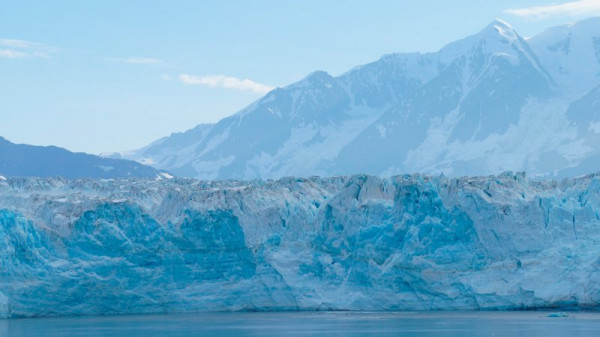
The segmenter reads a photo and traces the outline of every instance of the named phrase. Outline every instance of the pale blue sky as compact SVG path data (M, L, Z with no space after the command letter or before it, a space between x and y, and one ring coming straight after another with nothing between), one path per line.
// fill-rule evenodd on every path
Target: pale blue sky
M476 33L497 17L508 21L523 37L531 36L552 25L573 22L586 17L600 14L600 0L557 2L564 5L548 7L553 1L520 0L492 1L461 0L379 1L203 1L105 0L101 1L57 0L50 1L0 0L0 135L14 142L41 145L58 145L72 150L96 153L138 148L172 132L183 131L203 122L214 122L237 111L258 98L271 87L288 85L317 69L337 75L357 65L374 61L384 54L393 52L436 51L448 42ZM520 11L506 12L512 9L525 9Z

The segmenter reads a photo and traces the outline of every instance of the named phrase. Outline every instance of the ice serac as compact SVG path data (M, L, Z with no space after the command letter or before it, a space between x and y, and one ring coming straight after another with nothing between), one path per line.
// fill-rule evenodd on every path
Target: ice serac
M452 179L422 175L412 175L381 178L364 175L337 178L283 179L276 181L238 181L206 182L180 179L162 180L100 180L22 179L8 178L0 183L0 317L203 311L208 310L421 310L452 309L517 309L551 307L596 307L600 305L598 245L600 241L600 174L559 182L530 180L523 174L506 173L499 176Z

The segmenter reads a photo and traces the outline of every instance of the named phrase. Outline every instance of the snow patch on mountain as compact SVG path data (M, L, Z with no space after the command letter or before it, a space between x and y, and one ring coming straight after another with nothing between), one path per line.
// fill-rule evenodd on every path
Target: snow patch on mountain
M313 124L305 125L291 129L291 135L273 155L264 152L248 161L247 168L244 178L250 179L268 176L273 173L277 176L292 175L301 175L308 170L322 175L327 174L330 164L337 156L340 150L380 116L380 111L364 107L351 109L355 112L353 118L338 125L333 124L320 126Z
M581 95L592 88L600 84L600 60L597 56L597 47L595 42L600 36L600 18L592 18L573 24L553 27L538 35L528 40L528 42L542 61L545 68L551 73L558 88L557 94L572 98Z

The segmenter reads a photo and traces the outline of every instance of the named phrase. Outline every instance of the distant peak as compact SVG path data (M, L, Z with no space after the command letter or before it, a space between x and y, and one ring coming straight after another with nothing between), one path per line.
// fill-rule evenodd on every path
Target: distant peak
M535 43L548 46L552 43L557 43L561 40L571 39L573 35L583 37L598 37L600 34L600 17L593 17L572 23L549 27L541 33L529 39Z
M599 28L600 24L600 17L593 17L582 20L570 25L572 27L583 29L593 29L595 30Z
M333 77L325 71L322 71L318 70L320 71L315 71L311 73L304 78L300 81L289 86L291 88L300 88L304 87L318 83L324 83L329 81L334 78Z
M449 44L442 48L439 53L439 59L441 63L447 63L451 62L457 58L474 51L498 55L509 56L519 57L514 52L514 48L523 49L521 43L522 39L518 33L507 23L500 19L495 19L482 30L478 33L467 37Z
M512 26L510 24L503 20L499 18L495 18L488 26L489 27L499 27L504 29L513 30L514 30Z
M311 73L307 76L306 77L305 79L310 80L320 80L327 79L331 78L331 75L330 75L325 71L318 70Z
M484 30L481 31L479 35L494 37L500 36L502 38L509 41L515 41L519 39L519 35L512 27L512 26L503 20L496 17Z
M595 16L593 17L587 18L579 21L575 24L587 24L585 23L594 24L600 24L600 16Z

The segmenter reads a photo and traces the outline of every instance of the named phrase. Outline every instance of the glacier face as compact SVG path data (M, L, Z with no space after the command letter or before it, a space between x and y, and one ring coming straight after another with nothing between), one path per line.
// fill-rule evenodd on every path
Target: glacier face
M499 309L571 306L597 307L600 302L600 249L600 174L559 182L529 180L525 175L508 173L498 176L452 179L422 175L381 178L363 175L333 178L283 179L275 181L237 181L207 182L183 179L159 180L72 180L29 178L0 180L0 317L200 311L205 310L286 310L307 309L366 310Z
M574 24L556 27L526 40L503 21L494 21L477 34L449 44L436 53L391 54L337 76L318 70L298 82L272 91L238 113L214 124L200 125L189 131L164 138L125 156L186 177L205 179L262 179L292 176L369 174L386 176L414 172L452 176L497 174L506 170L527 171L531 176L570 177L599 170L600 107L595 103L600 85L600 18L594 18Z

